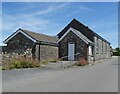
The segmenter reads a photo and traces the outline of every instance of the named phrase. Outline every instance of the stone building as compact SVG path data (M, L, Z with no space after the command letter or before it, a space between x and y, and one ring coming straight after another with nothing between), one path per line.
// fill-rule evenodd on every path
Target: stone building
M7 44L7 49L9 53L14 52L19 53L23 52L27 49L31 49L33 58L35 58L39 60L56 59L61 58L64 60L79 60L82 58L89 62L103 59L110 58L111 56L110 43L99 35L87 27L78 21L79 20L73 19L62 31L58 33L56 37L46 35L33 32L23 29L19 29L5 40L4 43Z
M58 38L59 38L58 42L59 46L59 58L66 56L64 59L65 60L81 60L79 59L83 58L89 62L103 59L110 58L111 56L110 47L110 43L99 35L90 29L86 26L79 22L78 20L74 19L61 31L61 32L57 34Z
M29 49L30 50L33 57L34 58L35 58L42 61L44 60L53 59L58 59L58 48L56 44L56 41L59 39L56 37L54 37L42 34L37 33L27 30L19 28L17 31L7 38L7 39L3 42L7 44L7 52L10 53L16 53L21 54L25 52L25 51Z

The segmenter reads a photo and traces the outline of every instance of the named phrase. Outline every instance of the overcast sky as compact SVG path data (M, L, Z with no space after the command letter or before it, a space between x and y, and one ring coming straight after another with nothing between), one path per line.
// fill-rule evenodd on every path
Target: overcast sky
M24 2L22 3L18 2L14 3L10 2L11 3L5 2L3 3L2 4L2 31L3 40L13 33L14 32L19 28L22 28L36 32L37 32L54 36L59 32L74 18L75 18L101 36L110 42L113 47L117 47L118 45L118 8L117 3L104 3L106 2L100 3L96 3L92 2L88 3L89 2L84 3L78 2L77 3L71 2L66 2L68 3L62 2L38 2L35 3L31 2Z

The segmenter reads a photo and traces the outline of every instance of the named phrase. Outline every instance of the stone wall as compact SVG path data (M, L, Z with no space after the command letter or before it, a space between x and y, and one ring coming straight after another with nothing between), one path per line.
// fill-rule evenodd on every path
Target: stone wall
M34 54L30 51L34 51L32 49L34 45L34 42L32 41L28 38L22 34L20 33L18 33L18 34L9 40L7 44L7 52L10 53L14 53L26 55L27 57L31 57L31 59L33 55L31 54ZM58 47L51 46L41 45L40 46L40 60L43 61L49 60L52 59L50 60L57 59L58 59ZM38 45L36 45L36 47L35 58L38 59Z
M86 43L75 34L71 31L59 42L59 58L66 56L68 56L68 44L69 42L73 42L75 45L75 54L79 53L79 55L75 56L75 60L79 60L81 58L85 58L83 59L87 60L87 48L88 48ZM64 58L64 60L68 60L68 58Z
M32 41L22 34L20 33L18 33L18 34L9 40L7 44L7 49L8 53L13 53L13 52L17 53L21 53L25 51L25 50L29 48L29 49L33 47L33 41Z
M99 38L95 36L94 39L95 42L94 49L95 60L99 60L109 58L111 57L110 50L110 45L106 42Z
M40 45L40 61L46 61L53 60L57 60L58 58L58 47L51 46L47 45ZM38 59L39 57L38 58L39 54L39 45L36 45L35 58Z

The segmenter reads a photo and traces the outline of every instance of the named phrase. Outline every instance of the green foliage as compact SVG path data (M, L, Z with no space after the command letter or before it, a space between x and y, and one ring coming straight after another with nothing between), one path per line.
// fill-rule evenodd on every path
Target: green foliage
M10 68L11 69L18 68L22 68L22 65L20 61L15 61L11 63Z
M118 52L120 52L120 48L119 49L118 47L114 49Z
M42 64L54 63L55 63L60 60L52 59L48 59L50 60L42 61Z
M48 64L48 61L42 61L42 64Z
M113 56L120 56L120 52L113 52Z
M116 56L120 56L120 48L115 48L116 52L113 52L113 55Z
M59 60L52 60L48 61L51 63L55 63Z
M21 58L17 58L16 60L16 58L10 62L9 61L9 65L3 67L2 70L6 70L15 69L27 68L31 68L38 67L40 66L39 62L38 62L34 60L31 60L23 57Z
M0 66L0 70L2 70L2 66Z

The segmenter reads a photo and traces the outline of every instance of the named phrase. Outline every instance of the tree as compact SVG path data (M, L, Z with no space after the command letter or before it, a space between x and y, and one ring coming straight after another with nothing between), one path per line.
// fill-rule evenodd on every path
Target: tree
M120 52L120 48L119 49L118 47L114 49L118 52Z
M116 56L120 56L120 48L118 47L114 49L117 51L112 53L114 54L112 55Z

